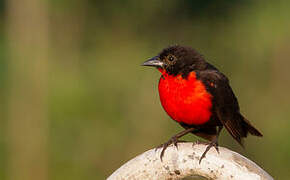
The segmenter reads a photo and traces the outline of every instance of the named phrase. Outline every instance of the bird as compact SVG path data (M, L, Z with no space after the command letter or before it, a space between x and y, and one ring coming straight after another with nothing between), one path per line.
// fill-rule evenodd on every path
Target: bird
M170 117L184 128L184 130L174 135L166 142L156 148L162 148L160 155L161 162L165 151L169 145L173 144L178 148L178 142L183 142L180 138L189 133L193 134L207 140L205 150L200 158L199 163L206 157L206 153L214 146L218 153L218 138L220 133L224 127L233 138L236 141L243 147L243 140L249 134L260 137L264 136L241 114L238 101L230 85L228 78L214 66L205 60L204 56L191 47L178 45L173 45L164 49L156 56L142 63L143 66L148 66L157 68L161 74L158 86L159 95L162 107Z

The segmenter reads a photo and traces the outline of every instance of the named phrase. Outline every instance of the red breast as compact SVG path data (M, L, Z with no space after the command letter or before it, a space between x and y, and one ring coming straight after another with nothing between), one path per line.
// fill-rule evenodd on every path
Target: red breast
M200 125L205 123L210 119L211 113L212 101L212 96L207 91L205 87L201 81L196 78L196 74L194 71L190 73L186 79L179 75L174 76L166 73L166 71L159 69L162 74L159 83L159 92L161 103L163 107L169 116L174 120L178 122L182 122L187 124Z

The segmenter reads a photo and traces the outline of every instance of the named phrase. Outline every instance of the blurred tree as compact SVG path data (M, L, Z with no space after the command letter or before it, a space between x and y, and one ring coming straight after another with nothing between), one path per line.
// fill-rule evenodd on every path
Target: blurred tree
M8 148L9 156L8 179L19 180L24 180L39 179L43 180L48 179L47 143L48 133L47 110L47 75L48 43L48 22L47 5L45 0L41 1L35 0L9 0L7 3L7 16L9 48L9 73L10 77L9 86L10 90L9 97L9 110L8 133Z

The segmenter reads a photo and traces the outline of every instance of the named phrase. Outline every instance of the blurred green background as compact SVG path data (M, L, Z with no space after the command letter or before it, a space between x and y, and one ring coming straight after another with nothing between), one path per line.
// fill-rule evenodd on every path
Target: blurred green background
M182 129L166 115L160 104L157 89L157 85L160 74L156 70L139 66L142 62L156 54L169 45L176 44L192 46L205 56L207 60L216 66L230 78L232 86L240 102L241 110L244 114L264 135L262 139L254 137L247 138L245 151L223 130L219 144L238 152L253 160L277 179L288 179L290 175L290 94L290 61L289 57L290 47L290 1L286 0L271 1L229 0L174 0L170 1L160 0L126 0L122 1L64 0L0 0L0 115L0 180L11 180L51 179L56 180L103 179L131 158L168 140L168 138ZM194 141L196 137L189 135L184 139Z

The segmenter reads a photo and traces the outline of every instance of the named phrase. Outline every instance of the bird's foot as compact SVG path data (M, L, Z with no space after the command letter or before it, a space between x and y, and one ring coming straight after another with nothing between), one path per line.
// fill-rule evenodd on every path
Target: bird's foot
M180 140L179 141L177 136L174 136L170 138L167 142L156 147L155 151L158 151L156 150L162 147L163 148L160 155L161 162L164 155L164 153L168 146L171 146L169 145L174 144L174 145L178 150L178 143L181 142L185 142L187 141Z
M210 149L211 147L215 147L216 150L219 154L218 141L217 143L217 138L214 139L214 140L208 143L204 142L199 142L196 144L207 144L206 150L205 150L200 158L199 163L199 165L204 157L205 159L206 154Z

